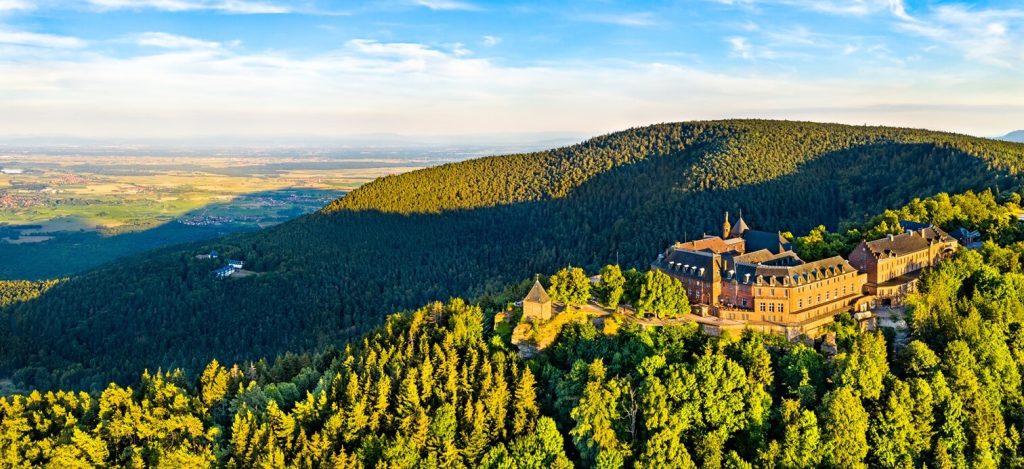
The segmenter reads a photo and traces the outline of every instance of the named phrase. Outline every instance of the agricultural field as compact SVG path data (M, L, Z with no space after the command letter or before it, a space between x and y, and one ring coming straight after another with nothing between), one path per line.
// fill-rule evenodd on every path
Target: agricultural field
M235 232L262 229L318 209L356 187L381 176L407 171L429 164L418 160L327 157L168 157L34 156L0 156L0 279L33 279L66 276L126 255L166 245L211 238Z

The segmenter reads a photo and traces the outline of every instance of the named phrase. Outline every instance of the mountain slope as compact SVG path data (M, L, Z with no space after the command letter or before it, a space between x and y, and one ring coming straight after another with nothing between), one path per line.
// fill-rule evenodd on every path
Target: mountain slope
M1024 130L1016 130L1009 133L1001 137L998 137L999 140L1001 140L1013 142L1024 143Z
M256 234L237 235L212 243L164 249L98 269L56 286L38 299L11 307L0 320L0 372L33 387L104 387L109 380L130 381L144 368L182 367L195 372L213 356L227 362L275 354L283 350L308 350L351 338L379 323L387 312L453 296L481 294L570 263L593 269L618 258L628 265L644 265L669 241L717 231L724 210L741 210L754 228L802 232L821 223L831 226L941 191L1019 187L1017 174L1024 165L1024 145L918 130L770 121L723 121L668 124L627 130L552 151L478 159L384 178L361 188L314 214ZM216 282L208 274L216 265L192 256L212 247L227 257L243 258L260 276Z

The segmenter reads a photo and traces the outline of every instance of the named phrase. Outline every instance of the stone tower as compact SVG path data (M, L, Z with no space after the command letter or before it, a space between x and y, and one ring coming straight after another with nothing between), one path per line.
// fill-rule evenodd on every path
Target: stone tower
M552 315L552 300L538 280L536 280L533 286L523 301L523 313L522 320L546 321L551 319Z
M725 218L722 227L722 239L727 239L730 235L731 229L731 225L729 221L729 215L727 210L725 213Z

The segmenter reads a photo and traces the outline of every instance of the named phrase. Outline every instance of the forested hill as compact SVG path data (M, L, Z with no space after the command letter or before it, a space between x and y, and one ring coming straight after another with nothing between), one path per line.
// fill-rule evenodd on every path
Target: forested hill
M658 125L631 129L591 139L580 144L544 152L491 157L444 165L380 179L329 205L324 211L372 209L400 213L433 213L445 210L472 208L564 197L594 177L615 168L649 159L688 153L694 156L676 167L671 181L683 190L725 189L766 182L796 172L801 165L833 152L858 147L895 144L904 145L924 144L946 147L983 160L993 169L1016 174L1022 164L1020 146L954 134L886 127L860 127L789 121L731 120Z
M385 313L459 295L476 296L568 264L594 269L617 258L625 265L647 264L668 242L719 230L723 210L741 210L753 228L801 233L822 223L830 227L902 205L916 197L990 187L1019 188L1018 172L1024 165L1024 145L918 130L769 121L727 121L669 124L633 129L547 152L478 159L385 178L365 186L317 213L259 233L234 236L205 244L165 249L106 266L55 286L36 299L9 306L0 317L0 375L34 388L103 388L111 380L131 383L142 369L181 367L195 373L213 356L227 363L276 354L284 350L310 350L356 337L382 321ZM214 281L208 273L220 264L193 256L213 248L225 258L244 258L247 268L263 274L242 279Z

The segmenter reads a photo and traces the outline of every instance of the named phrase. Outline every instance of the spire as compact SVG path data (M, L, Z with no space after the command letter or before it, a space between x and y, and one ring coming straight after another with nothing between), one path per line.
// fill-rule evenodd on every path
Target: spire
M740 215L737 223L733 226L729 236L734 237L742 236L745 231L749 230L749 227L744 220L742 216L742 210L740 210Z
M546 303L551 301L549 296L539 281L539 278L538 278L527 295L524 299L524 302Z
M724 220L723 225L723 233L722 238L725 239L730 236L731 228L728 211L726 211Z

